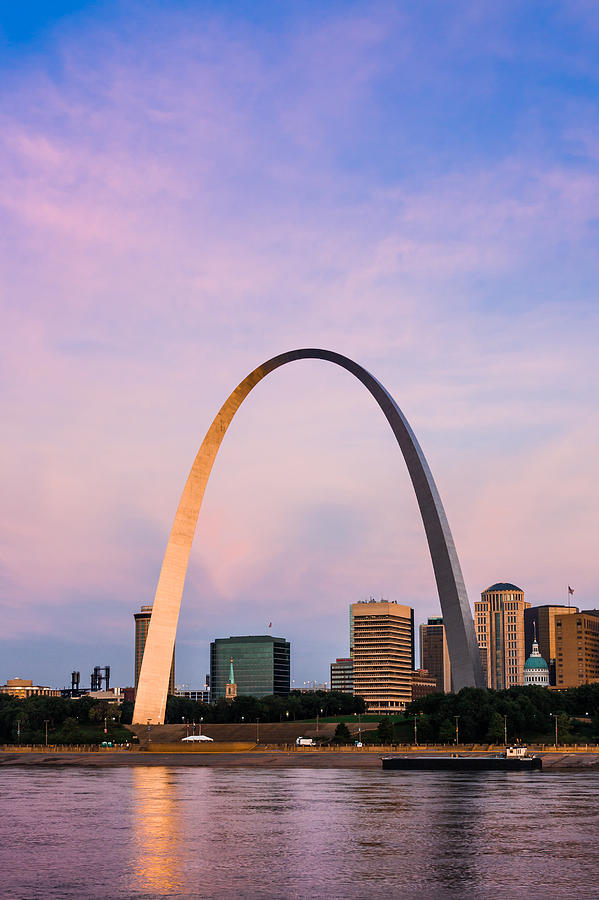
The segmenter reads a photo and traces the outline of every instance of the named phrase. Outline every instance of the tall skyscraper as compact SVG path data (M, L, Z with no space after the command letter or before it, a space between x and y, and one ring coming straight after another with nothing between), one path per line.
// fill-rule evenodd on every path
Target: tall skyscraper
M556 685L556 636L555 623L556 617L578 613L578 608L550 604L525 609L524 614L525 642L525 656L530 655L535 632L541 656L547 661L549 669L549 685Z
M234 636L227 638L217 638L210 644L210 680L212 701L228 696L227 685L231 683L230 679L234 676L234 681L236 696L248 696L261 697L275 694L286 695L290 690L290 643L283 638L277 638L269 636Z
M139 613L134 613L135 627L135 689L137 690L139 678L148 630L152 612L152 605L143 605ZM173 654L168 691L169 695L175 694L175 652L173 649Z
M507 689L514 685L522 684L525 659L524 626L524 610L530 608L530 603L524 600L524 591L510 583L496 583L482 592L480 601L475 602L476 629L483 667L488 687L497 690Z
M354 684L353 683L353 660L350 658L337 658L330 666L330 687L331 691L338 691L346 693L353 693Z
M393 602L371 600L352 604L350 620L353 626L354 695L364 697L368 711L386 713L401 711L412 699L412 673L414 669L414 614L412 608Z
M582 610L575 614L558 615L555 620L556 638L556 683L558 688L575 687L583 684L599 682L599 610Z
M429 617L427 623L423 623L419 626L420 648L420 668L428 671L429 675L436 679L437 691L442 692L451 692L451 670L445 630L442 617Z

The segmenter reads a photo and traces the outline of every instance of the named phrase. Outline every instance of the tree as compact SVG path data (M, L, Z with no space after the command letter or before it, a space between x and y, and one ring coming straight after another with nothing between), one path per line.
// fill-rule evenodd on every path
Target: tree
M558 743L567 743L572 739L570 717L565 713L559 713L557 720L557 727Z
M344 721L337 724L333 740L336 743L349 743L351 740L351 736L347 725Z
M89 718L90 722L103 722L105 718L109 721L120 721L121 708L118 704L105 701L97 701L89 708Z
M439 741L443 743L449 743L454 741L456 734L455 723L448 719L443 719L439 728Z
M378 739L381 744L389 744L393 742L393 724L387 719L382 719L379 723L377 730L378 735Z
M59 736L61 741L63 741L68 744L77 744L86 743L87 737L82 731L76 718L72 717L68 717L63 721Z
M503 742L505 734L505 721L503 717L499 712L496 711L492 713L489 723L487 734L487 740L491 743L499 743Z

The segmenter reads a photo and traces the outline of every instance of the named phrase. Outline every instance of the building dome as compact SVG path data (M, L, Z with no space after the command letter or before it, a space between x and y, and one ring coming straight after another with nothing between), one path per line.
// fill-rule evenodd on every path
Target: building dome
M549 686L549 668L547 663L540 653L538 644L535 633L535 638L533 639L531 653L525 662L523 674L523 681L524 685L529 685L533 684L543 686Z
M544 658L541 655L533 657L532 655L526 660L524 668L525 670L529 669L538 670L546 669L548 672L548 665Z
M523 593L522 589L511 583L495 583L486 589L485 593L492 591L496 592L515 591Z

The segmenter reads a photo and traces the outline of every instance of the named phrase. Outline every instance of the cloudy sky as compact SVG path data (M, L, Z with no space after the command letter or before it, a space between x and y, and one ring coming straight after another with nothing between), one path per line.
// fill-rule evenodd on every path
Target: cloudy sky
M582 608L599 604L598 372L599 176L599 10L595 2L311 2L65 2L6 4L0 16L0 222L1 378L0 681L18 675L61 687L78 668L86 683L93 665L111 664L116 684L132 683L134 610L151 601L178 498L203 435L226 396L250 370L272 355L302 346L327 347L357 359L389 388L420 439L444 501L472 602L489 583L504 579L522 586L530 603L563 602L570 583ZM414 605L417 622L439 611L430 559L407 472L387 424L368 392L349 375L325 362L301 361L276 372L257 387L234 420L212 473L194 544L177 639L177 682L202 685L212 637L267 631L291 639L295 683L328 677L328 662L348 652L348 603L373 595Z

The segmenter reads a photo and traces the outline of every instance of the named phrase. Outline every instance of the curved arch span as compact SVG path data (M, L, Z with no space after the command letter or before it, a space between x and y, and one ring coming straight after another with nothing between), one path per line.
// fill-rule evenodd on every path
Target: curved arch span
M135 723L162 724L164 720L170 670L181 600L192 542L204 493L213 464L225 434L240 405L254 387L266 376L279 367L300 359L318 359L332 362L354 375L371 393L387 419L403 454L417 498L430 551L446 632L454 690L467 686L485 687L472 615L458 557L443 506L427 462L416 438L402 412L386 389L369 372L352 360L336 352L320 349L298 349L274 357L255 369L235 388L218 413L208 431L193 464L179 504L168 542L157 587L142 663L133 717Z

